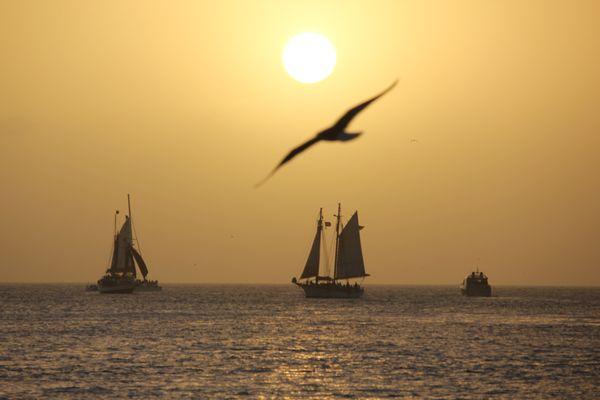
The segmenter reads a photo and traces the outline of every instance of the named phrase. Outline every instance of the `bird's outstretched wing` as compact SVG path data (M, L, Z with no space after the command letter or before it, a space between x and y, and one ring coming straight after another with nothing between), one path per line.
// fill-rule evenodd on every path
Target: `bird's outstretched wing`
M321 138L315 137L297 147L290 151L276 167L261 181L255 185L255 188L258 187L268 180L279 168L296 156L314 144L321 140L319 139Z
M314 137L297 147L290 151L286 157L280 162L276 168L276 169L288 162L297 155L299 154L320 140L320 138L316 137Z
M338 129L343 131L349 124L353 118L370 104L378 99L391 90L397 84L398 80L397 80L382 92L374 97L358 105L348 111L338 120L334 126L334 129Z

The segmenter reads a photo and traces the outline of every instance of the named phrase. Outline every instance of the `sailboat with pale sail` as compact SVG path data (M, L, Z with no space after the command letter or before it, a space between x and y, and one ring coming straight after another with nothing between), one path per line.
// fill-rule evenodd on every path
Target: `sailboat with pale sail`
M320 209L317 229L309 255L300 279L293 278L292 282L303 289L307 298L359 298L364 294L364 288L355 280L369 276L365 271L365 267L360 237L360 230L364 227L359 225L357 211L352 215L344 227L342 223L341 204L338 204L338 211L336 219L333 272L329 267L329 260L325 235L325 230L331 226L330 222L324 221L322 208ZM356 281L352 285L349 280Z
M152 283L147 283L148 268L139 251L134 244L130 200L129 194L128 197L128 208L129 214L125 216L125 221L117 234L117 218L119 211L115 211L115 227L114 242L110 266L107 270L105 275L97 282L97 288L100 293L131 293L146 282L145 286L152 286ZM144 279L143 281L137 279L136 264ZM160 290L160 288L155 282L156 290Z

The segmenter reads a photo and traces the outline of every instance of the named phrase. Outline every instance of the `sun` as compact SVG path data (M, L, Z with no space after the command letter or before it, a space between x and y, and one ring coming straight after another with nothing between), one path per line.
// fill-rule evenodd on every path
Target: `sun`
M289 75L301 83L316 83L326 78L332 73L336 63L336 51L332 43L326 37L315 33L305 32L293 36L286 44L283 50L282 59L285 68Z

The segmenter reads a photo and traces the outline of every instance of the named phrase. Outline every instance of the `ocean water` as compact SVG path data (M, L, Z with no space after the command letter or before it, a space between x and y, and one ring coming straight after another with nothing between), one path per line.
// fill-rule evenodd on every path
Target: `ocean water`
M84 292L83 285L4 285L0 285L0 398L14 399L217 398L464 398L506 398L519 399L562 398L585 399L600 398L600 288L537 288L497 287L493 298L463 298L456 287L367 286L363 300L323 299L305 299L301 290L290 285L165 285L162 292L125 295L102 295Z

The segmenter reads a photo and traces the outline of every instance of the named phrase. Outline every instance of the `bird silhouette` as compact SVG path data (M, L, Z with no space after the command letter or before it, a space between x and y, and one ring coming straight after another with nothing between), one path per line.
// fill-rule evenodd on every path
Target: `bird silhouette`
M372 103L384 95L397 85L398 80L395 80L389 87L379 94L360 104L350 109L332 126L318 133L312 138L290 151L274 169L261 181L254 186L257 187L261 185L265 182L281 167L299 154L320 141L341 141L343 142L353 140L362 134L362 132L346 132L346 129L350 123L358 114Z

